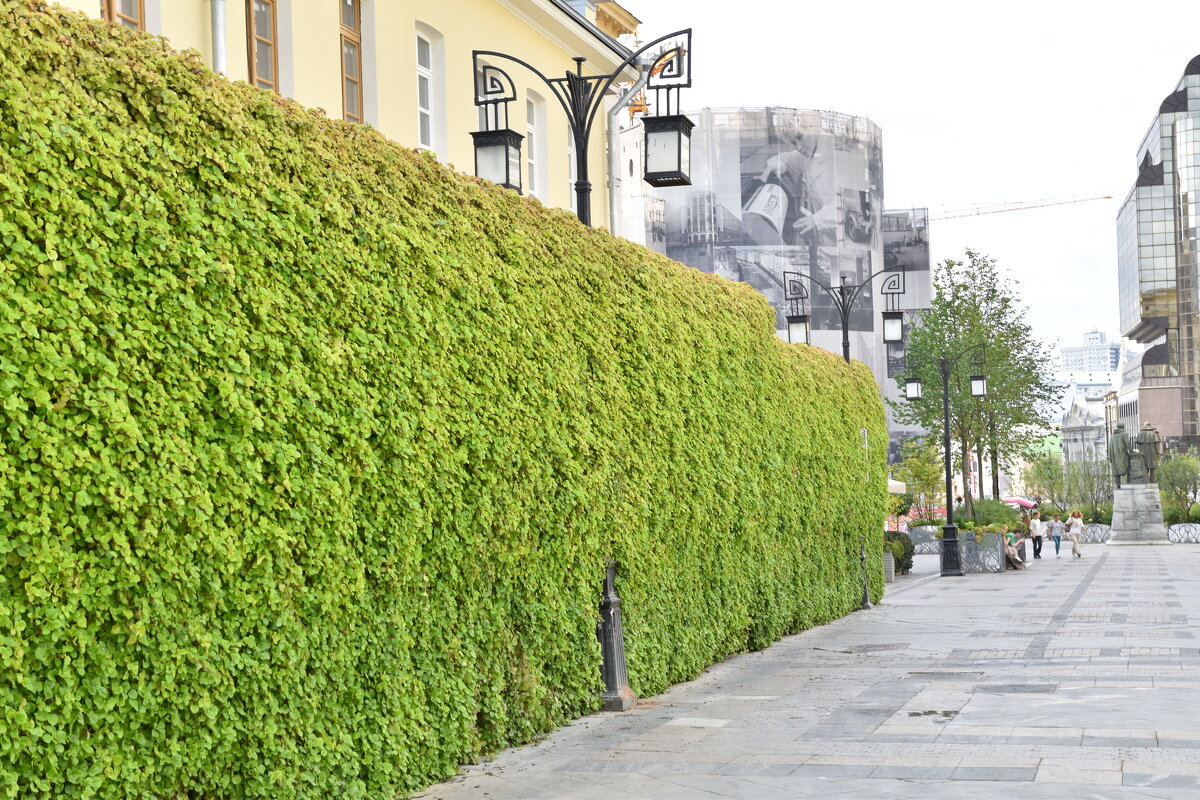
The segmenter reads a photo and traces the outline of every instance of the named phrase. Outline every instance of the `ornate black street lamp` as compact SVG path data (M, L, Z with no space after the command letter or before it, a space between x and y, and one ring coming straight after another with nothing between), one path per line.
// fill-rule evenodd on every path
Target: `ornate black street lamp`
M943 528L943 536L941 544L941 576L963 576L957 533L953 515L953 499L950 430L949 378L958 362L968 355L972 355L971 364L976 374L970 375L970 392L973 397L982 397L986 395L986 378L982 373L984 367L985 345L979 344L968 348L953 357L944 355L930 356L908 345L905 354L906 366L910 358L924 361L937 369L942 377L943 427L943 440L946 496L945 500L947 523ZM908 377L905 381L905 398L911 401L921 399L922 395L920 378Z
M548 87L564 108L574 143L577 168L575 186L579 220L589 226L591 222L588 146L594 118L604 104L604 96L627 68L639 61L643 54L669 41L648 64L648 89L655 91L655 105L663 114L642 118L645 134L645 181L656 186L690 185L690 138L693 122L679 113L679 89L690 87L690 28L658 38L633 53L610 75L583 76L584 57L573 57L577 69L560 78L550 78L520 58L493 51L473 51L473 65L477 83L475 105L483 108L484 131L474 132L477 175L520 192L520 143L523 137L508 128L508 103L516 100L515 86L507 71L481 60L502 59L524 66Z
M810 318L805 305L810 296L805 282L810 281L830 296L839 315L843 337L842 345L844 360L850 362L850 349L849 326L851 310L864 289L879 275L887 274L879 290L886 300L886 309L883 313L883 342L888 343L900 342L903 338L903 312L898 309L899 297L905 293L905 273L902 266L899 270L886 268L872 273L863 283L856 285L848 284L843 274L837 286L831 287L803 272L784 271L785 300L790 304L786 317L789 341L808 343L811 330Z

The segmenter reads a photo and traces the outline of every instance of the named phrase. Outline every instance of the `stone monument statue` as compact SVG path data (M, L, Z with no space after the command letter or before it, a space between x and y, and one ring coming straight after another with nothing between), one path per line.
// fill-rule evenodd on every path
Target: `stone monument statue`
M1126 431L1124 423L1118 423L1114 432L1109 440L1108 453L1113 472L1116 487L1121 488L1123 477L1128 484L1130 467L1132 444Z
M1116 484L1112 520L1108 545L1163 545L1170 544L1167 528L1164 524L1158 488L1154 483L1156 469L1163 450L1161 437L1158 431L1148 423L1137 433L1136 442L1131 442L1123 424L1119 423L1109 442L1109 456Z
M1148 423L1144 423L1136 438L1137 450L1143 463L1144 469L1147 476L1147 482L1156 483L1156 469L1163 453L1163 444L1161 436L1155 427Z

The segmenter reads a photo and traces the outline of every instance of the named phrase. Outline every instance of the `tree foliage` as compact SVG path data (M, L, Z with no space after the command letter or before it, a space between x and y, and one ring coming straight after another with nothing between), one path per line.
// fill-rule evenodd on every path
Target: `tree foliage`
M1044 453L1032 459L1025 470L1023 480L1026 495L1040 497L1043 504L1047 503L1059 509L1065 509L1069 502L1068 484L1061 454Z
M1178 453L1168 454L1158 466L1155 477L1161 494L1168 504L1185 510L1189 509L1191 505L1200 501L1200 459L1193 450L1187 453Z
M893 403L899 421L922 426L932 433L943 429L943 383L939 363L945 363L948 374L950 434L957 444L956 461L965 489L966 510L970 515L973 497L967 476L967 457L981 452L993 462L993 491L998 493L998 468L1013 465L1037 437L1037 431L1055 395L1047 371L1049 347L1034 337L1026 319L1029 310L1020 304L1014 283L1000 272L994 260L968 249L965 261L946 260L935 267L933 281L935 294L930 308L910 333L906 346L906 373L922 379L924 400L913 403ZM987 397L980 398L970 396L970 375L982 373L987 377ZM975 357L981 350L984 357L980 362Z
M917 519L934 519L937 515L935 510L945 502L944 466L940 449L931 437L916 437L905 439L901 444L901 459L893 466L893 476L906 484L906 492L911 501L909 511L910 516Z
M1110 465L1107 460L1090 459L1083 461L1071 462L1065 466L1065 476L1066 492L1069 504L1090 511L1089 518L1099 518L1104 512L1104 507L1112 501L1114 484Z

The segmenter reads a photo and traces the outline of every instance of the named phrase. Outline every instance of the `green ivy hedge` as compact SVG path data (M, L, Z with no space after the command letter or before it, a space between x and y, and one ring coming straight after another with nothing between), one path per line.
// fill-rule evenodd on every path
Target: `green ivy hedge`
M23 0L0 0L0 600L0 796L11 798L383 798L429 784L479 753L529 739L599 705L598 602L607 559L619 559L631 686L648 696L726 656L851 612L860 603L859 537L878 555L885 501L883 408L869 370L821 351L777 341L767 302L748 287L696 272L532 202L460 174L378 135L212 74L195 54L174 54L160 40Z

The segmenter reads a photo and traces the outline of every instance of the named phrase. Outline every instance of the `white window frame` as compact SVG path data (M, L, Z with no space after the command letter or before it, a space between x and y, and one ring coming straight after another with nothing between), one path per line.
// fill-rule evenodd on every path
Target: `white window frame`
M419 148L435 150L435 134L437 127L435 123L434 106L433 43L418 30L416 37L415 54L417 85L417 138ZM422 64L422 46L423 44L428 63ZM424 91L426 104L422 104L422 87Z
M448 139L446 70L446 51L445 38L437 29L418 20L415 25L415 36L410 40L413 44L412 64L417 72L416 81L413 85L415 91L414 104L417 109L415 138L419 147L433 151L438 158L444 161L448 158ZM424 71L418 63L417 44L418 38L428 43L430 51L430 65ZM429 107L424 109L420 104L419 82L422 77L429 79ZM421 113L428 113L430 125L430 143L420 142Z
M547 179L546 100L535 92L528 90L526 109L526 177L524 186L527 194L547 202L549 193Z
M578 213L578 199L575 184L578 179L577 158L577 153L573 131L568 125L567 132L568 185L569 208L573 212Z

